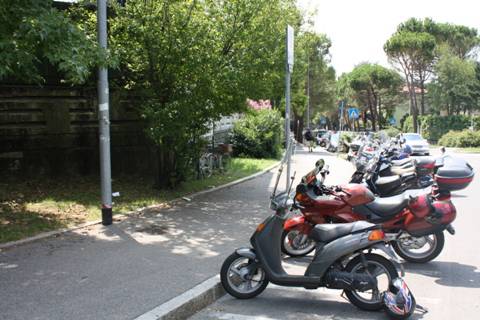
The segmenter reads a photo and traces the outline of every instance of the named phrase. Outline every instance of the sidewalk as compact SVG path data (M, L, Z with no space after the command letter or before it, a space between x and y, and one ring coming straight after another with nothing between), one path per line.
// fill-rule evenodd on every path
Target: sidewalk
M150 209L137 217L129 217L108 227L97 225L67 233L60 236L0 251L0 319L133 319L217 274L224 259L236 247L247 245L250 236L257 224L269 214L269 196L276 174L275 170L254 179L229 188L198 196L191 202L182 202L167 208ZM313 167L316 160L322 156L330 164L331 173L326 183L333 184L345 183L353 170L349 164L318 150L313 153L298 151L293 163L298 179Z

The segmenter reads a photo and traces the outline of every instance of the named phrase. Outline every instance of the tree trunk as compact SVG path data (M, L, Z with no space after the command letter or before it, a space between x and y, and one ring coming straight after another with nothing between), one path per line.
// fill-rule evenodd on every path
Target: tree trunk
M377 110L378 101L378 97L374 90L372 88L372 100L374 113L374 117L377 124L378 129L380 130L380 125L381 127L379 114ZM373 129L376 131L377 128L375 128Z
M293 126L293 130L295 138L297 141L302 142L303 140L303 116L299 116L293 112L294 123Z
M407 75L407 86L409 91L410 97L410 104L411 106L410 110L413 120L413 129L416 134L418 131L418 112L416 96L415 89L413 82L413 75L411 75L409 80Z
M383 116L382 118L381 107L381 96L378 96L378 122L379 130L382 130L382 120Z
M371 92L367 92L368 102L368 106L370 111L372 126L372 130L375 131L376 131L376 106L374 105L375 101L376 100L372 97L372 93Z
M424 115L425 113L425 94L424 81L422 81L421 86L421 113L419 114Z

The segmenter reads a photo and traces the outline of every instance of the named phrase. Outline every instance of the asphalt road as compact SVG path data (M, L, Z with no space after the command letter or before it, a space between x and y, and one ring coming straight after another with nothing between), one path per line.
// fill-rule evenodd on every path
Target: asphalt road
M452 200L457 209L457 217L453 224L456 230L456 235L452 236L446 232L446 242L443 252L434 261L424 264L417 264L405 263L406 274L405 278L417 301L421 305L429 309L428 314L415 313L413 319L479 319L480 309L480 230L479 223L480 197L480 178L476 177L468 188L454 193ZM201 312L196 314L192 319L221 319L240 320L255 319L259 320L294 319L384 319L386 314L359 311L339 295L341 291L321 289L310 291L299 288L283 288L275 286L270 286L259 296L250 300L238 300L227 295ZM470 154L454 154L470 162L478 174L480 170L480 155ZM337 159L331 168L332 172L341 165L342 160ZM439 154L433 151L434 156Z
M248 239L258 223L271 213L269 209L269 197L276 175L271 172L257 178L226 189L198 196L191 202L181 202L168 207L149 210L140 216L119 221L108 227L97 225L28 244L0 251L0 319L14 320L35 319L132 319L177 296L218 273L222 262L236 247L248 245ZM309 154L300 152L293 161L299 176L314 167L315 161L322 155L332 167L335 157L322 153ZM333 172L327 181L340 181L349 174L339 169ZM349 168L345 162L344 168Z

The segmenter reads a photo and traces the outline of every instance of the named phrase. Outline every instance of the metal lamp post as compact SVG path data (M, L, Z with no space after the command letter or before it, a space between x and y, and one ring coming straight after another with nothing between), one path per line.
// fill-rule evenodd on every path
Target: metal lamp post
M112 224L112 199L111 176L110 136L109 103L108 69L102 66L98 70L98 82L97 86L98 94L99 145L100 147L100 166L101 188L101 197L102 225L108 225ZM105 50L107 49L107 0L97 0L97 25L98 39L100 47Z

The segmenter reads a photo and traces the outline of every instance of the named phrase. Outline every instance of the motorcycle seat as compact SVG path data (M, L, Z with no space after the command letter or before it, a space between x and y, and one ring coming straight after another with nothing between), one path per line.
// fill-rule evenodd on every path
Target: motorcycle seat
M330 242L343 236L356 232L369 229L376 225L365 221L358 221L350 223L328 224L317 224L312 230L309 236L316 241L325 243Z
M409 200L408 193L404 193L399 195L390 197L381 198L377 198L373 201L369 203L365 204L365 205L370 211L379 216L384 217L392 216L397 214L407 207Z
M405 168L392 166L390 169L391 173L397 175L401 175L413 173L415 172L415 167L412 166L412 167Z
M391 160L391 163L395 166L401 166L412 161L412 159L408 158L403 158L405 159L397 160Z
M394 176L379 177L375 182L376 185L380 187L387 185L397 185L401 184L401 180L400 176L396 175L392 175Z

